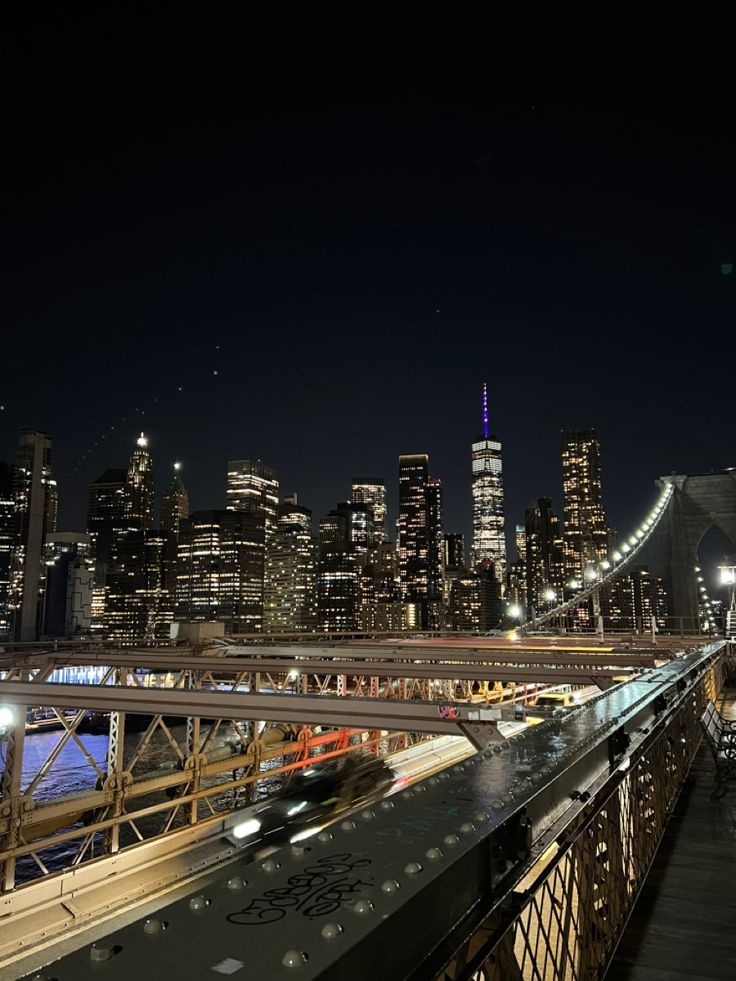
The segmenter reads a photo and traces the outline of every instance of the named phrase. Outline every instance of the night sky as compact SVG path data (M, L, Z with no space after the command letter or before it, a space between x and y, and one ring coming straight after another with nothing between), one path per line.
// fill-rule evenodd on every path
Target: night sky
M125 15L112 5L90 20L59 13L55 22L16 25L5 35L0 61L4 94L3 355L0 457L12 459L19 427L40 428L54 435L63 529L84 527L87 484L109 466L125 466L139 429L149 433L160 488L171 462L182 459L193 508L223 506L227 458L262 457L318 516L348 496L353 474L385 475L395 517L398 454L425 451L445 488L445 529L470 532L470 442L480 429L480 384L488 381L491 427L503 441L509 526L513 529L531 498L546 494L560 504L559 428L600 427L608 520L625 532L654 499L653 480L661 473L710 471L734 464L734 328L736 301L736 212L732 54L727 45L699 49L675 35L636 38L506 35L467 55L416 45L393 54L279 43L278 32L218 16L205 24L191 13Z

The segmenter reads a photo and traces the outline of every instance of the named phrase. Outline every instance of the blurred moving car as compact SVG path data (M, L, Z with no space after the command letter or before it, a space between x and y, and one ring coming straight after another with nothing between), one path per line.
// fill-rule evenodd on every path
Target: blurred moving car
M345 811L383 797L392 787L395 777L389 766L382 759L346 757L338 763L316 763L296 773L292 778L285 792L256 808L247 820L232 829L237 838L251 837L254 842L278 846L310 836Z

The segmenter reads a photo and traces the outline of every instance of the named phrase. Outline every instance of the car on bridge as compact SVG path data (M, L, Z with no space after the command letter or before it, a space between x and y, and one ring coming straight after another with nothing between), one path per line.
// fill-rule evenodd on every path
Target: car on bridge
M295 774L285 792L257 807L243 823L232 828L236 838L249 838L254 845L278 847L310 836L345 812L383 797L393 788L395 776L390 767L381 759L347 757L339 763L315 763Z

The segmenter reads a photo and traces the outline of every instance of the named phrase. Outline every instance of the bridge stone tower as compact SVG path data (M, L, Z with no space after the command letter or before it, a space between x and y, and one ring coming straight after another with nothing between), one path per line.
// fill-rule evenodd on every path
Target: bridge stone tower
M685 629L692 628L698 621L698 595L695 567L698 563L698 546L711 527L718 527L736 547L736 469L718 473L692 476L666 476L657 481L659 485L674 484L674 493L657 531L660 572L667 582L672 614L675 618L683 618Z

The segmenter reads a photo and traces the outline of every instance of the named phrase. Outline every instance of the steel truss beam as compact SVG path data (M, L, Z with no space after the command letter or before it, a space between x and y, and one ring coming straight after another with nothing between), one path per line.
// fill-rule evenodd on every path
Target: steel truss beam
M564 719L533 727L496 751L487 750L378 805L373 804L298 849L284 849L268 861L248 867L247 880L236 893L217 882L201 894L208 915L197 924L189 898L175 902L158 915L170 926L171 943L149 939L138 922L112 934L107 942L121 953L105 966L111 981L145 973L154 963L179 976L206 976L224 956L241 959L243 980L290 975L331 981L349 977L355 981L442 978L465 981L481 971L490 979L533 977L579 981L602 976L637 894L699 741L697 720L706 699L715 695L722 680L727 644L709 646L605 694ZM58 962L58 975L85 978L94 970L88 950L79 950Z
M97 686L23 682L2 683L2 698L7 704L24 705L38 704L160 716L197 717L213 719L256 720L366 729L394 730L433 734L459 734L454 720L465 716L474 707L463 704L452 706L453 712L448 714L446 703L393 699L349 698L327 695L296 695L281 693L261 694L237 691L190 690L131 686Z

